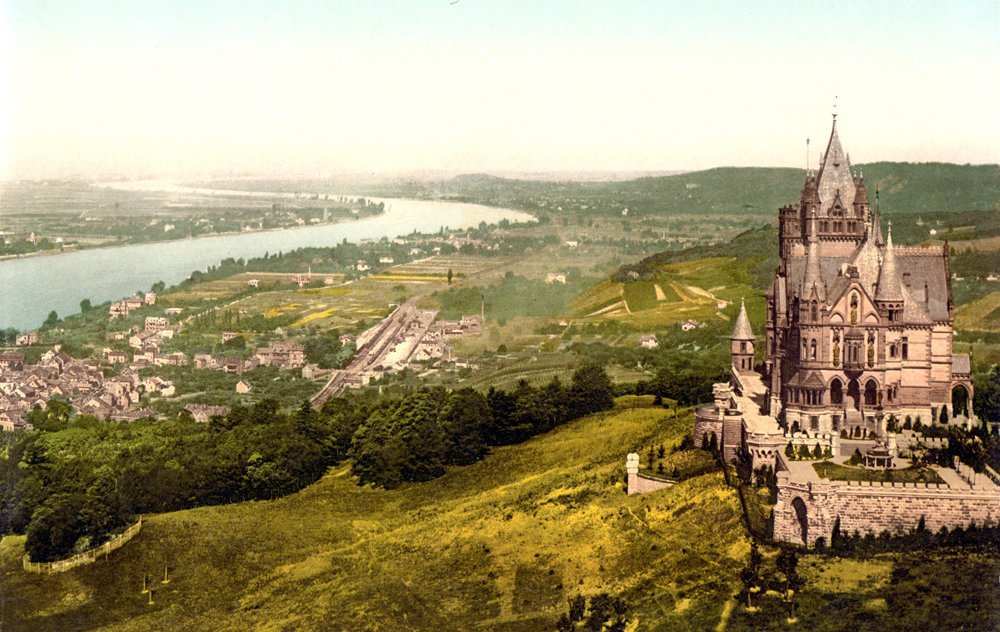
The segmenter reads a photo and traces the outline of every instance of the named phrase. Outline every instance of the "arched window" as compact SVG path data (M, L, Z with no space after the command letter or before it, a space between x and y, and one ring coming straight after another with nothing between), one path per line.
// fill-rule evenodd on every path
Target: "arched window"
M818 305L816 301L813 301L811 308L811 320L815 322L818 320Z
M850 320L851 324L856 324L858 317L858 298L856 294L852 294L850 301Z
M817 347L816 340L812 339L810 343L809 358L814 361L817 357Z
M873 380L869 380L865 387L864 400L866 405L872 406L877 404L878 394L878 384Z
M839 379L835 378L831 384L831 403L839 405L843 403L843 384Z

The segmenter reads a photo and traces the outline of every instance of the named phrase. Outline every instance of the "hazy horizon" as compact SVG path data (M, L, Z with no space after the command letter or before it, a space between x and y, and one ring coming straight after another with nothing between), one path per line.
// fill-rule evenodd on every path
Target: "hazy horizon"
M876 2L865 4L618 3L425 1L372 3L302 2L288 6L268 1L191 3L29 2L15 0L0 4L0 84L6 97L0 105L0 179L139 177L273 176L450 174L661 173L727 166L806 167L806 137L813 167L826 143L835 98L841 137L855 164L888 161L994 164L1000 162L1000 85L989 77L1000 76L1000 6L995 2Z

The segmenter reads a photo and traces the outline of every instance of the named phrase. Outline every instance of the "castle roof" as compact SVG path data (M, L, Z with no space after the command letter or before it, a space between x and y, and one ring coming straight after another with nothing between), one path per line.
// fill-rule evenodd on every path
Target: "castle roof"
M857 187L850 170L849 158L843 149L837 132L836 121L834 117L831 134L818 176L818 184L817 189L820 200L820 214L825 216L833 206L839 192L840 201L844 208L851 208L855 198Z
M731 338L734 340L746 340L751 341L755 340L745 307L745 303L741 299L741 307L735 323Z
M874 238L875 243L878 247L882 247L885 242L882 233L880 219L878 189L876 189L876 201L872 216L872 220L870 229L870 233Z
M816 231L816 225L815 210L810 217L809 226L806 269L802 284L801 297L805 299L816 299L822 301L826 299L826 287L821 272L819 246Z
M876 301L898 302L904 300L903 293L897 267L897 263L893 247L890 222L888 230L887 241L877 283L877 288L874 297Z

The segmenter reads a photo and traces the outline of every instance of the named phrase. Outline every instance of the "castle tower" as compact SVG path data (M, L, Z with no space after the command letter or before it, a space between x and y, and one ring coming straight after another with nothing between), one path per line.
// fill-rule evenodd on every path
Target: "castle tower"
M890 323L899 321L902 317L904 298L897 267L897 263L892 240L891 227L891 222L888 227L887 238L882 264L879 273L874 299L876 307L881 317Z
M745 303L741 299L741 306L731 337L731 351L732 365L738 373L745 374L754 373L754 349L755 337L751 328L745 307Z
M810 218L809 225L806 269L800 295L803 300L824 302L826 298L826 287L821 274L819 246L816 225L816 214L813 210Z

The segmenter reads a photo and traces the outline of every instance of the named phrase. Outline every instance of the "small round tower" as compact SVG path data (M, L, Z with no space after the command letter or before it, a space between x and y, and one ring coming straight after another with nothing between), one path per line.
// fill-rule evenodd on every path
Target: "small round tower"
M740 374L754 373L754 351L755 337L751 328L745 307L745 302L741 300L741 305L731 337L731 358L734 369Z

